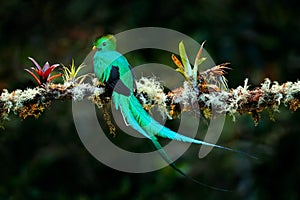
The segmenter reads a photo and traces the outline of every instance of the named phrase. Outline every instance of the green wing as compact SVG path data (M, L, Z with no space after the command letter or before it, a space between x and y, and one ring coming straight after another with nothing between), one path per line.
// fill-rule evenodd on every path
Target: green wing
M118 68L119 78L120 81L131 91L133 91L134 86L134 82L132 72L131 72L129 63L123 55L115 51L110 51L108 52L96 52L94 58L94 71L98 79L102 82L107 82L111 76L111 72L113 68L114 67Z

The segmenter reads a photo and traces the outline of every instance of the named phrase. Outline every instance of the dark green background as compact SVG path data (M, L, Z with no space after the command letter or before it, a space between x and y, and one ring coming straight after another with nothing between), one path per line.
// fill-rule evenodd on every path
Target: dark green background
M72 119L71 102L55 102L38 120L30 118L23 120L11 116L11 120L5 123L5 130L1 130L0 139L0 199L173 199L299 199L300 171L299 147L300 143L299 111L294 113L282 107L275 115L276 122L271 122L266 111L256 128L249 116L239 116L234 124L229 116L218 144L238 149L259 157L257 161L233 153L216 150L203 159L197 159L198 147L194 146L177 162L178 166L193 177L206 183L220 187L233 188L233 192L224 193L200 186L180 176L169 167L155 172L140 174L132 174L120 172L107 167L92 157L83 146L77 134ZM230 62L233 69L228 73L229 87L235 87L242 84L247 76L252 87L257 86L266 76L281 83L288 81L296 81L299 76L300 66L300 15L297 1L287 1L255 0L249 1L227 0L179 1L95 1L68 0L64 1L8 0L0 3L0 88L16 89L35 86L33 81L23 69L31 66L28 56L34 57L41 64L45 62L70 64L72 57L78 66L90 50L94 37L106 33L118 33L132 28L154 26L172 29L186 34L200 42L207 40L205 47L216 63ZM144 141L134 144L134 139L120 132L112 141L119 143L129 149L139 151L152 151L151 143ZM148 62L169 59L154 51L149 56L143 52L138 58ZM169 122L170 127L176 127L176 122ZM135 62L133 55L129 57Z

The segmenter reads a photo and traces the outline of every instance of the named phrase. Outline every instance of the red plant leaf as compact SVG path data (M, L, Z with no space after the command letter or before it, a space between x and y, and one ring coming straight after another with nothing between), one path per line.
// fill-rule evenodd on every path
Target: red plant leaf
M55 66L51 65L53 66L50 66L47 70L43 72L43 75L46 77L48 77L50 74L55 68Z
M55 75L54 75L48 78L47 81L48 82L52 81L52 80L61 76L63 75L60 73Z
M32 68L38 75L40 78L43 74L43 71L40 70L35 68Z
M49 62L46 62L43 67L42 71L44 72L48 70L50 67L50 66Z
M55 75L50 77L51 72L57 67L59 66L59 64L55 64L50 66L49 62L46 62L42 69L40 66L33 58L29 57L28 57L34 64L35 66L30 68L36 73L34 73L27 69L25 69L37 82L40 85L44 83L49 82L55 78L56 78L62 75L61 74Z
M24 70L27 71L35 80L38 84L39 85L41 85L41 81L39 79L34 73L27 69Z
M33 62L37 69L38 68L39 70L43 70L42 69L40 66L33 58L29 57L27 58L29 59Z

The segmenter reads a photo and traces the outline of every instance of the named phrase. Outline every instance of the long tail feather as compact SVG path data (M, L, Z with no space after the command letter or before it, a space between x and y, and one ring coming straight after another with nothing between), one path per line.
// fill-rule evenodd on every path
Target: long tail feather
M120 105L123 114L128 123L136 130L148 138L152 137L153 135L178 141L190 143L204 145L213 147L230 151L238 153L254 159L258 159L256 157L249 154L245 152L214 144L202 141L188 137L173 131L154 120L143 108L138 100L134 95L126 96L119 94L115 93L115 103Z
M130 126L141 134L150 139L150 137L141 126L134 115L133 116L133 112L130 109L130 98L122 95L116 94L114 94L119 96L114 96L115 104L116 104L116 108L117 110L119 106L121 110L121 112L126 121Z
M187 178L192 181L196 183L205 187L207 187L211 189L220 191L225 192L233 192L230 190L213 186L207 184L199 181L189 176L177 167L175 164L169 157L165 151L157 140L157 138L155 136L151 138L151 140L155 147L158 151L162 157L173 169L186 178Z
M164 160L176 171L183 176L196 183L203 186L216 190L225 192L229 192L231 190L216 187L206 184L195 179L191 177L186 174L175 165L175 164L169 157L158 141L155 135L150 133L146 133L146 132L139 123L142 121L144 125L144 127L149 125L150 124L151 125L154 120L149 116L145 115L138 115L136 111L142 112L141 106L135 107L137 109L136 110L132 112L132 106L134 106L134 105L130 99L133 97L124 97L126 96L115 94L119 96L114 96L114 98L118 98L119 99L115 99L115 103L119 103L116 106L117 110L120 106L122 113L128 124L130 124L132 127L143 135L151 140L154 146L158 151ZM154 129L150 132L152 132L156 129Z
M116 105L116 109L120 108L124 118L129 125L147 138L151 140L153 144L160 154L165 161L176 171L183 176L196 183L203 186L216 190L226 192L230 192L231 190L220 188L206 184L195 179L189 176L179 169L175 164L169 157L158 141L156 137L157 136L190 143L199 144L214 147L231 151L242 154L254 158L256 158L244 152L221 146L194 139L180 134L173 131L167 128L160 124L151 117L143 108L136 97L134 95L126 96L117 93L113 93L113 98Z

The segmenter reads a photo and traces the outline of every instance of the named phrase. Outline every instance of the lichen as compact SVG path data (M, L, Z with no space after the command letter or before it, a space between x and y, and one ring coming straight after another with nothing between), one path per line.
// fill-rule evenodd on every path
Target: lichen
M145 109L149 110L156 105L159 112L162 116L164 118L169 117L167 118L171 118L167 109L166 102L167 97L163 90L162 83L161 85L159 81L157 81L156 77L141 77L136 83L137 89L137 93L142 94L146 94L148 98L146 98L142 95L139 96L139 98L142 102L143 105Z
M94 103L98 108L102 108L105 103L103 99L101 98L100 94L104 93L100 91L102 90L94 90L94 93L87 98L91 101L93 102L91 103Z
M298 81L294 83L290 82L284 83L282 86L283 93L285 94L285 100L284 98L283 102L286 106L290 104L295 104L295 95L298 94L299 96L300 92L300 81ZM295 107L293 106L292 106L293 108Z
M15 114L21 109L24 107L24 103L28 102L35 98L37 96L35 95L41 94L41 91L45 89L43 89L38 87L36 88L32 88L34 89L29 88L25 90L20 90L18 89L10 93L5 89L3 91L1 95L1 100L3 103L3 108L7 110L8 113L10 113L10 111L14 111Z
M183 89L177 95L174 99L174 103L179 103L183 105L184 107L188 107L193 104L197 102L198 100L198 93L189 82L185 81L183 85Z
M80 101L84 99L86 97L91 95L98 96L104 92L104 89L102 88L98 88L86 83L82 84L80 84L73 87L72 90L72 99L75 101Z
M2 91L1 98L1 105L2 103L3 114L2 114L4 119L8 119L8 116L10 112L13 108L13 102L11 101L12 95L7 91L9 90L5 89Z
M4 120L8 120L9 115L12 111L15 115L19 115L22 119L24 119L29 116L33 116L36 118L38 118L44 110L49 104L49 101L46 102L38 101L33 102L35 98L40 95L40 97L45 90L46 89L39 87L35 87L37 88L29 88L24 90L20 90L18 89L10 93L5 89L3 91L1 95L1 103L2 101L1 110L1 119Z
M25 103L30 101L34 99L37 95L41 94L42 91L44 91L44 89L39 87L37 87L32 89L30 88L29 88L25 90L15 90L14 95L15 108L13 108L17 111L23 108L24 104Z
M50 105L50 101L46 103L30 103L29 105L25 105L20 109L18 110L19 116L23 119L27 118L28 116L32 116L36 118L37 119L42 113L45 109L47 107Z
M205 118L210 118L214 114L224 114L231 115L234 121L236 114L250 114L256 125L260 119L260 113L264 110L268 110L271 120L274 120L274 113L279 111L279 106L283 105L294 111L300 108L300 81L280 84L276 81L271 82L270 79L266 79L260 86L249 91L248 79L245 80L243 85L231 90L203 90L193 87L191 83L187 81L183 83L183 87L164 93L163 85L154 77L142 77L137 83L137 91L136 95L145 109L149 110L154 107L159 111L164 118L168 117L170 119L178 117L184 111L189 111L199 107ZM0 99L0 126L4 121L9 119L9 114L13 113L24 119L31 115L36 118L41 115L45 108L49 106L53 100L73 99L75 101L80 101L87 98L101 109L110 99L105 92L103 83L95 79L92 83L78 83L69 85L49 83L34 88L30 88L23 90L17 90L10 92L5 89L1 92ZM110 126L112 134L114 131L114 127ZM106 121L110 122L107 116Z

